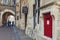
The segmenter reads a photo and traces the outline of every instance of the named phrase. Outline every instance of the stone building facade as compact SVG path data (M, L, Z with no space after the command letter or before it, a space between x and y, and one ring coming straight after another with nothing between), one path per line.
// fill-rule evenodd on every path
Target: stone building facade
M58 31L60 31L59 27L60 29L59 25L60 27L59 23L60 25L59 21L60 23L59 19L60 20L59 18L60 14L59 15L60 10L59 6L60 8L60 4L59 0L49 0L51 1L47 0L40 0L40 7L38 7L38 0L28 0L26 3L27 5L26 6L28 6L28 11L27 22L27 26L25 32L27 35L34 39L39 40L60 40L60 32ZM34 23L33 10L33 6L35 3L35 1L37 2L36 7L36 9L37 11L40 10L40 14L38 15L38 11L36 14L36 21L35 19L36 23L35 30L34 27ZM38 21L38 17L39 15L39 24ZM25 3L23 4L25 5ZM22 12L21 14L23 14ZM25 20L25 19L24 18L24 20ZM21 25L21 27L22 27L22 26ZM47 30L46 31L46 29L47 29Z
M22 11L22 9L24 6L28 6L27 0L17 0L19 1L16 0L16 26L20 29L25 30L25 15Z
M16 2L16 26L20 29L25 30L25 33L30 37L37 40L60 40L60 28L59 30L60 26L59 28L60 24L59 26L60 22L60 17L59 19L60 15L59 13L60 11L60 1L58 0L49 0L51 1L47 0L41 0L39 1L40 3L40 7L38 7L38 1L39 0L19 0L17 1ZM27 21L27 25L25 29L25 15L22 11L23 7L26 7L24 6L28 7ZM34 18L33 13L34 15L33 8L33 7L35 3L36 1L36 10L37 12L36 13L35 20L36 24L34 29ZM38 11L39 9L40 13ZM39 14L38 15L38 13L39 13ZM38 24L38 22L39 22L39 23ZM47 29L47 30L46 31L46 29Z
M35 1L33 0L18 0L18 3L16 0L16 19L18 18L18 20L16 20L16 24L16 26L20 29L25 30L25 32L28 36L32 37L34 36L30 36L34 34L32 34L33 30L34 23L33 14L33 6L35 3ZM26 17L24 13L22 12L23 10L22 11L23 7L27 7L28 9L27 17L27 21L25 25L25 17ZM26 28L25 26L26 24Z
M39 19L40 19L40 22L38 26L36 26L36 28L37 30L35 30L37 34L36 35L37 37L36 37L36 40L60 40L60 32L59 31L60 31L60 27L59 27L60 25L59 24L60 24L60 21L59 21L60 19L59 19L59 15L60 15L59 12L60 10L59 10L60 8L59 8L60 6L59 5L60 5L60 3L59 0L51 0L49 1L49 0L40 0L40 7L38 9L40 9L40 16ZM48 14L50 17L47 16ZM46 15L46 16L45 15ZM46 17L46 18L45 18ZM46 19L46 20L45 20Z
M7 20L10 15L13 15L14 17L15 13L15 1L13 0L0 0L0 26L4 24L2 23L5 22L7 23Z

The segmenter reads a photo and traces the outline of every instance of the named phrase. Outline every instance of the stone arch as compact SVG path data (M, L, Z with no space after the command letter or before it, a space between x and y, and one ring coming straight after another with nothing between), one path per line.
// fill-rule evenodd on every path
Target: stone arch
M2 16L2 21L7 21L7 19L10 15L14 16L15 15L10 12L5 12Z
M13 15L15 18L15 12L9 9L5 9L5 10L1 12L1 20L2 22L1 23L4 21L8 22L7 21L8 16Z
M10 12L15 15L15 12L9 9L5 9L5 10L1 12L1 18L2 16L5 12Z

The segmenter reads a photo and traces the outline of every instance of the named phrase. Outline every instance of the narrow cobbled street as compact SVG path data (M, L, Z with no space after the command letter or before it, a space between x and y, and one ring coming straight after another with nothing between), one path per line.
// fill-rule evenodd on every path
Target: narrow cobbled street
M16 32L15 34L14 29L10 27L1 27L0 30L0 40L33 40L31 38L25 35L24 31L22 31L17 29L18 32L17 33L19 36L16 36ZM16 38L19 37L19 39Z

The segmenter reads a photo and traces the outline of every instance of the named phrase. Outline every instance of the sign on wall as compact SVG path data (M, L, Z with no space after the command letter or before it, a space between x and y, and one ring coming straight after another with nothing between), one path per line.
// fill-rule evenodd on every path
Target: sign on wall
M24 6L22 9L22 13L27 14L28 12L28 7Z

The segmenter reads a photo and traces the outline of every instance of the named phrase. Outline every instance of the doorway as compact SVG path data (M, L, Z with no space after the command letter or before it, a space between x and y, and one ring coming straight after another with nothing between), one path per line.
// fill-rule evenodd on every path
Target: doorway
M52 15L51 17L50 12L46 13L44 15L44 35L48 37L52 38Z
M7 21L9 16L11 15L14 16L13 14L9 12L5 12L2 16L2 26L7 26L8 25L8 21Z

